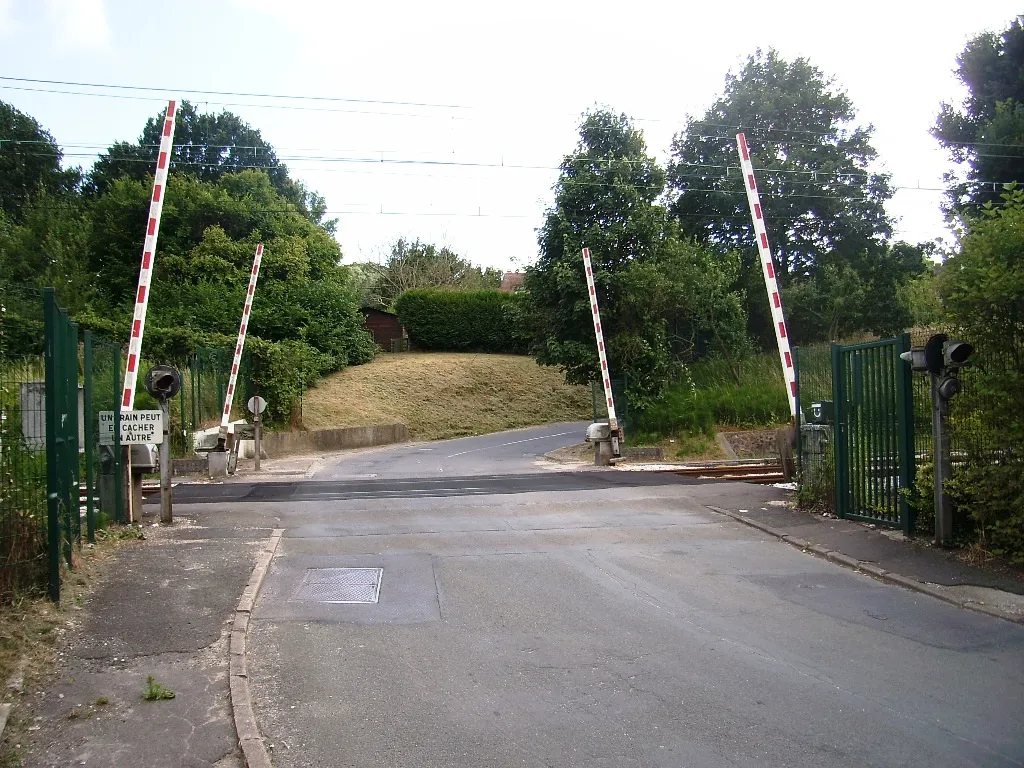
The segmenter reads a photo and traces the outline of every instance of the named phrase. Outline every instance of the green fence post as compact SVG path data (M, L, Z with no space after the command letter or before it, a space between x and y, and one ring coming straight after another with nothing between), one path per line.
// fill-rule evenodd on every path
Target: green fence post
M95 544L95 518L94 499L97 490L95 480L95 452L97 443L96 428L96 411L94 402L93 379L93 335L91 330L84 330L84 414L85 422L84 426L86 475L86 517L87 539L90 544Z
M68 403L67 438L69 442L67 471L68 475L68 494L70 503L68 507L68 518L70 526L69 546L81 545L81 464L79 438L79 420L81 415L79 408L79 342L78 325L70 320L65 313L66 337L68 344L66 352L67 362L67 391ZM69 548L68 557L68 565L73 567L73 559Z
M901 524L905 537L912 533L915 524L914 512L911 508L907 495L915 480L916 457L915 455L914 426L913 375L910 364L900 364L896 372L898 439L899 445L899 504ZM899 353L911 351L911 338L909 333L904 333L899 338Z
M47 475L47 555L49 578L49 597L54 602L60 602L60 532L58 478L58 457L56 445L57 427L59 422L58 403L55 393L57 376L56 311L56 300L53 288L45 288L44 293L44 317L45 413L46 435L45 443Z
M832 375L833 381L834 443L834 469L837 517L841 518L845 517L848 504L847 488L848 484L847 468L848 464L848 451L846 422L847 416L844 388L843 356L841 347L835 343L831 348Z

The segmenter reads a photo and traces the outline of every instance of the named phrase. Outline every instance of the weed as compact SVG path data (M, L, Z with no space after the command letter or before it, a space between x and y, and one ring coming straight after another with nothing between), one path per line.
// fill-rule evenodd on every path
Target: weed
M145 536L141 527L136 525L113 525L101 530L96 530L96 537L98 541L105 540L144 540Z
M147 676L146 687L143 693L143 699L150 701L166 700L175 698L175 692L156 682L153 675Z
M106 706L109 704L109 700L106 696L101 696L95 701L96 706Z

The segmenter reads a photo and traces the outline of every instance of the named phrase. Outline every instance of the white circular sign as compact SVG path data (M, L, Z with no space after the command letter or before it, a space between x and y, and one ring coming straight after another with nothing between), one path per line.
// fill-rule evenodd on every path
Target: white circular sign
M263 398L259 396L254 396L249 399L247 403L247 409L251 412L257 414L262 414L265 410L267 406L267 401Z

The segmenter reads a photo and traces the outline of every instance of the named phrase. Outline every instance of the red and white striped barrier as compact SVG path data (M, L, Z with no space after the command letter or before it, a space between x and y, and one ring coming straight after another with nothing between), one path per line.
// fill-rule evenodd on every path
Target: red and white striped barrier
M263 245L259 244L256 249L251 273L235 350L230 375L221 422L221 427L228 427L230 416L240 362L248 327L250 314L263 253Z
M619 455L618 441L619 431L615 409L611 382L604 340L589 248L583 248L582 251L598 351L602 377L608 412L609 426L612 437L613 455Z
M783 312L781 296L777 280L775 267L770 248L762 209L747 145L744 133L739 133L736 137L746 191L762 266L780 357L782 363L791 413L795 418L796 412L796 393L797 389L793 359L790 347L788 330Z
M173 140L176 110L176 101L168 102L161 138L139 277L128 354L121 407L123 412L132 410L141 356L141 350L144 331L160 221L165 193Z

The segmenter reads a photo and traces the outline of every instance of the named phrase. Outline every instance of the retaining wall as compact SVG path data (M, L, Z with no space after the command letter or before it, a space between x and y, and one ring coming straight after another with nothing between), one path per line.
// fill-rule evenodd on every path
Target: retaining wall
M410 439L407 425L399 423L381 425L323 429L303 431L265 433L261 441L261 447L267 458L277 458L291 454L311 453L378 446L407 441Z

